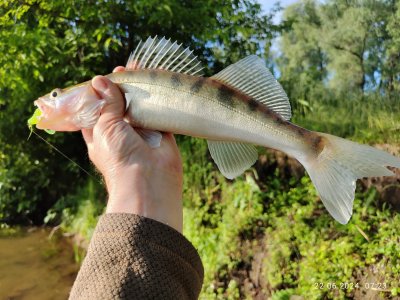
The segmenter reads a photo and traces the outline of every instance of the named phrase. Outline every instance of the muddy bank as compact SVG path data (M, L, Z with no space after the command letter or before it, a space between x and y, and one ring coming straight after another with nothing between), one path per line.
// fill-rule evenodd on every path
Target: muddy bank
M77 273L79 267L74 261L73 249L70 242L55 235L51 235L51 229L43 228L24 228L13 233L0 231L0 299L36 300L57 299L67 299L68 295Z

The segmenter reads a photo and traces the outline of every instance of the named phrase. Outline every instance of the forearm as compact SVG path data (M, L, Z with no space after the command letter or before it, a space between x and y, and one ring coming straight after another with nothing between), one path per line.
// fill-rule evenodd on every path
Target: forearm
M200 292L203 279L203 269L200 258L192 245L180 233L168 226L153 220L132 214L105 214L100 219L93 236L85 259L71 292L70 299L132 299L132 296L136 299L197 299Z

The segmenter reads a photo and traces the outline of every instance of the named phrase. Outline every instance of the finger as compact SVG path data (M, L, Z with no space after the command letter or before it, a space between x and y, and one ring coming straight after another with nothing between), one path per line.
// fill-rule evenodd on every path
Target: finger
M103 76L97 76L92 79L92 85L101 98L105 100L106 103L102 110L101 115L99 119L99 123L117 122L122 120L125 112L125 101L123 96L117 85L113 83L107 78Z
M176 142L173 134L172 133L164 132L163 135L163 139L165 139L165 140L173 143L176 144Z
M93 128L89 128L91 129L83 129L81 130L82 134L83 137L85 142L87 145L88 146L92 144L93 142Z
M174 151L179 151L178 148L174 135L172 133L168 133L164 132L163 135L161 143L161 148L170 149L171 149Z
M113 72L120 72L125 71L125 67L121 66L116 66L118 67L114 68Z

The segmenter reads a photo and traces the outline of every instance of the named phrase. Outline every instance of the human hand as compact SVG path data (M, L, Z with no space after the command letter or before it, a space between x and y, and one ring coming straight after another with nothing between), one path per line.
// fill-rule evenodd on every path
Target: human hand
M89 157L104 177L109 196L106 213L129 213L141 215L164 223L182 232L182 191L183 179L181 158L174 137L171 133L163 133L163 137L159 148L150 148L147 144L130 125L123 120L125 109L124 97L118 87L104 76L96 76L92 81L92 85L102 100L107 100L99 119L93 129L82 129L82 133L88 148ZM113 71L123 71L124 67L118 67Z

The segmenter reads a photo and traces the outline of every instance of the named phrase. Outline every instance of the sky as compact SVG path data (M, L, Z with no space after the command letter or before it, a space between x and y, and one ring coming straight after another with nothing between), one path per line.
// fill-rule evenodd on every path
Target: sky
M278 0L258 0L258 1L261 5L265 13L266 12L267 12L271 10L271 9ZM272 43L271 50L279 55L280 52L279 47L279 42L277 38L276 38L272 40ZM281 7L285 8L290 5L299 1L300 0L280 0ZM281 20L283 11L280 11L280 12L276 14L273 20L273 24L278 24ZM275 65L274 70L274 74L276 77L280 77L280 72L279 70Z
M273 0L258 0L259 4L260 3L267 9L271 8L274 4L275 3L279 1ZM298 0L280 0L281 6L285 7L293 3L298 2Z
M268 12L278 0L258 0L265 12ZM281 0L279 1L282 7L284 8L294 3L300 1L298 0ZM282 11L276 15L274 19L274 22L275 24L279 22L281 18L282 14Z

